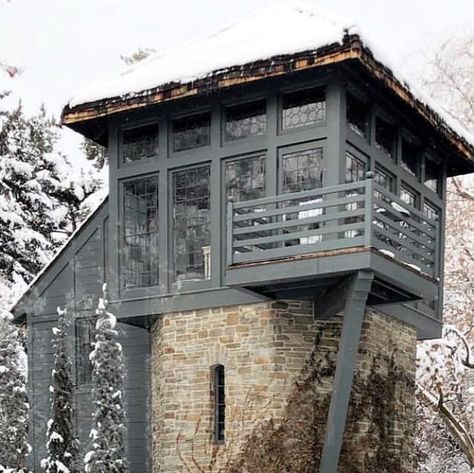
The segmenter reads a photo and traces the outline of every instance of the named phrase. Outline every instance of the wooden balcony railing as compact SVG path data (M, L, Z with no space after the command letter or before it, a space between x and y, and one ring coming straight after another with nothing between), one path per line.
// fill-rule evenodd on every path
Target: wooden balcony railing
M227 210L227 264L251 263L286 257L345 249L355 247L374 247L383 254L432 277L438 276L439 240L439 225L437 220L422 213L376 183L371 178L363 181L300 192L267 197L238 203L229 202Z

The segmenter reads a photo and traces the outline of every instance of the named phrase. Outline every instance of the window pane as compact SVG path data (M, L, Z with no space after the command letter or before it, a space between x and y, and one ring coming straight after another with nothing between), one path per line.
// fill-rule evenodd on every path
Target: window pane
M349 94L347 98L347 121L351 129L355 132L361 136L365 138L368 134L369 116L368 106L363 102L357 99L353 96Z
M393 175L387 171L383 170L379 167L377 167L375 171L374 178L375 182L387 190L393 193L395 190L395 179Z
M421 162L421 155L420 148L409 141L403 140L402 147L401 166L412 175L418 178L420 174Z
M290 153L283 155L282 164L282 171L283 175L282 190L283 193L298 192L322 187L323 152L322 148L317 148Z
M201 280L210 278L210 237L209 233L210 213L210 167L206 165L173 173L173 241L174 245L173 249L175 280Z
M381 119L377 117L376 122L375 138L376 146L383 151L393 158L394 157L395 131L394 127Z
M82 385L91 383L92 379L92 365L90 361L89 356L92 350L92 344L94 340L96 317L76 320L75 329L76 355L76 381L77 385Z
M325 93L323 89L311 89L290 94L283 96L282 119L282 130L292 129L324 122L326 115L326 108Z
M137 179L123 183L123 232L122 269L121 273L122 287L125 289L141 287L158 285L159 246L158 237L158 175Z
M434 162L428 159L427 158L425 165L425 175L424 184L439 195L441 191L441 170L439 166Z
M141 159L153 156L156 154L158 145L158 126L154 124L123 131L122 140L122 161L125 163L136 161Z
M439 214L440 212L438 208L437 208L433 205L426 202L425 202L423 207L423 211L425 215L426 215L431 219L437 221L439 218Z
M365 179L366 167L364 161L347 152L346 155L346 177L345 179L346 183L357 182Z
M225 171L226 197L233 197L235 202L256 199L265 196L265 156L255 156L253 157L243 158L236 160L227 162L225 166Z
M267 118L266 115L266 106L265 101L261 101L248 104L244 104L230 107L226 110L225 139L229 141L239 139L246 138L252 136L263 135L266 131Z
M416 208L417 208L418 204L418 196L416 192L409 188L405 186L401 186L400 193L400 198L406 203Z
M173 147L173 151L181 151L206 146L210 144L210 114L204 114L175 120L173 123L172 141Z

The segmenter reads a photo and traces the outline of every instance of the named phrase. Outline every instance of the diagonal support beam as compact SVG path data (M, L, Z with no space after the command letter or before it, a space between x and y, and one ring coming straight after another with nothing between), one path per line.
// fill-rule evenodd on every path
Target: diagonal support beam
M373 279L373 273L368 271L359 271L352 278L345 301L343 325L337 358L337 362L333 388L327 422L323 449L320 464L319 473L337 473L347 415L355 368L367 299Z

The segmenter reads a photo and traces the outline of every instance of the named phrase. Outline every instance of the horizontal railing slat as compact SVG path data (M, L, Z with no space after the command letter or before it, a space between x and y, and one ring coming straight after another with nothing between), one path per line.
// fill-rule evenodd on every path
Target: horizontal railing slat
M424 224L417 221L403 214L392 207L391 205L384 201L374 197L374 203L377 207L385 209L389 213L397 217L398 221L405 223L430 236L434 238L436 234L436 230L432 226L431 224ZM381 211L377 213L382 213Z
M234 235L238 235L254 233L297 226L302 226L312 224L325 222L342 219L358 217L364 216L365 212L365 209L353 210L341 211L337 213L326 214L313 217L309 217L291 220L281 221L270 223L246 226L240 226L234 229Z
M434 255L432 254L430 255L427 251L420 247L417 247L405 239L401 238L395 234L386 230L386 229L379 227L375 227L374 231L376 235L378 234L390 240L398 243L402 247L413 253L430 261L430 262L434 262ZM376 236L375 237L376 241L381 239ZM384 243L390 245L390 244L381 240Z
M388 191L385 188L374 182L373 182L374 190L385 196L389 198L391 202L395 202L396 203L407 210L412 215L414 215L418 218L427 222L433 229L437 229L438 224L437 220L430 218L425 214L419 210L408 204L402 200L396 195ZM379 197L375 199L380 201ZM392 206L391 209L394 210Z
M324 251L342 249L359 246L363 246L365 242L364 237L356 237L352 238L323 241L319 243L286 247L253 252L239 253L234 254L233 259L235 263L241 263L263 261L283 257L287 257L319 252Z
M243 240L237 240L232 247L239 248L250 245L255 246L260 244L277 243L302 238L318 237L326 234L335 233L340 233L348 231L360 230L364 230L364 222L342 225L335 227L326 227L318 229L313 229L304 231L284 233L284 232L275 235L264 237L251 238ZM305 244L301 244L295 246L301 246Z
M355 191L361 189L365 189L366 185L366 181L361 181L356 183L352 183L333 186L317 188L312 190L282 194L275 196L266 197L258 199L244 201L238 202L233 204L234 209L239 209L260 206L282 202L292 200L296 200L310 198L334 193L351 191Z
M359 194L353 196L314 202L306 203L301 203L300 205L288 206L270 210L266 210L261 212L251 212L237 215L233 217L233 222L248 221L246 220L260 219L274 216L288 214L293 214L313 210L322 209L335 206L356 203L365 201L365 196Z
M391 252L394 256L393 260L399 260L407 264L412 264L420 268L420 270L429 275L433 275L433 269L428 266L417 260L412 258L408 258L403 252L398 251L390 246L385 244L379 240L378 240L374 247L380 250L385 250Z
M422 235L417 234L408 228L401 226L399 223L392 220L386 216L379 213L374 214L374 220L381 222L386 225L389 226L396 231L405 235L410 238L427 247L434 250L435 248L434 238L428 238ZM374 230L379 229L378 225L374 224Z

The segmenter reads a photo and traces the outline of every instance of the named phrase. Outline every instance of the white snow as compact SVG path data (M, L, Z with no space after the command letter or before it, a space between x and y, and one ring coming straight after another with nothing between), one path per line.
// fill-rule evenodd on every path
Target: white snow
M410 214L410 213L407 209L396 202L391 202L391 206L397 211L404 214L409 216Z
M353 21L329 13L317 6L304 0L287 0L276 3L226 27L215 33L163 52L152 54L146 59L81 89L68 100L69 107L115 97L131 97L170 83L186 83L201 79L218 72L223 72L228 68L282 55L315 50L334 43L341 43L346 33L359 35L365 46L369 48L377 59L390 69L397 80L412 93L415 98L439 115L443 122L458 135L474 146L474 136L455 120L423 92L414 87L401 73L397 71L367 37L366 33L361 34Z
M391 251L384 249L380 249L379 252L391 258L395 258L395 254Z
M277 3L269 8L263 9L213 34L193 41L165 52L159 52L142 61L81 90L69 100L69 107L102 99L139 93L172 82L187 83L206 76L210 73L228 68L279 55L317 49L326 45L341 42L346 29L350 29L352 25L349 21L328 13L314 5L298 0Z

